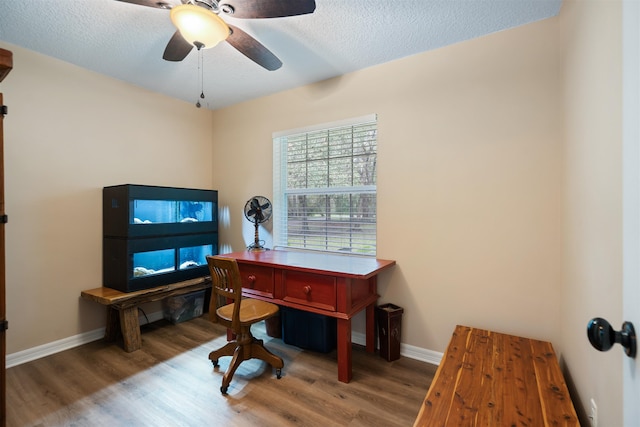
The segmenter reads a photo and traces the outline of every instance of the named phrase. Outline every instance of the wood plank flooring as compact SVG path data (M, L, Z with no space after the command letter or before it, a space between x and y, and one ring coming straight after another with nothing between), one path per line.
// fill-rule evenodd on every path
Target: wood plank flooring
M7 427L40 426L261 426L325 426L403 427L412 425L435 372L436 366L403 357L393 362L387 362L376 354L370 354L355 344L353 350L353 380L347 384L337 382L336 351L326 354L303 350L266 335L263 323L255 325L252 330L256 337L264 339L267 346L285 360L282 378L278 381L271 367L260 361L245 361L236 372L225 397L219 391L223 374L231 358L220 358L220 368L214 369L208 358L208 352L226 343L226 330L203 317L175 325L163 320L142 327L142 349L131 353L125 353L118 344L98 341L11 368L7 370Z

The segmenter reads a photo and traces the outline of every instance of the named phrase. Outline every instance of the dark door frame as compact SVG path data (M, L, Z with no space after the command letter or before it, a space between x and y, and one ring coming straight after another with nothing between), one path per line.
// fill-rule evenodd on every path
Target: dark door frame
M5 213L4 193L4 147L3 126L4 116L7 112L7 109L3 102L3 95L0 91L0 427L6 426L6 331L8 323L6 319L6 297L5 293L6 283L5 244L5 225L7 221L7 217ZM0 49L0 83L11 70L13 66L12 59L12 52L4 49Z

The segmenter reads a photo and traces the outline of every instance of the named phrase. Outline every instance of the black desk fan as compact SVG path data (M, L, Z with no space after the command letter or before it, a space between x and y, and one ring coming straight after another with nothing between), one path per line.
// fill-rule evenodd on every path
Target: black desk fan
M259 234L258 230L259 224L266 222L271 218L272 212L272 204L266 197L260 196L254 196L245 204L244 211L245 216L249 221L254 223L255 227L255 236L254 243L248 246L247 249L252 252L261 252L269 249L265 248L259 238Z

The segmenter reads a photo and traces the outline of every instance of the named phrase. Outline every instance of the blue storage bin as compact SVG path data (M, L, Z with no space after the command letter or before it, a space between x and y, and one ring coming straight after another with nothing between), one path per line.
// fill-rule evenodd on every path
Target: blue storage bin
M283 341L287 344L314 351L328 353L336 348L336 320L335 318L307 312L287 307L280 307L280 311L282 324L282 335Z

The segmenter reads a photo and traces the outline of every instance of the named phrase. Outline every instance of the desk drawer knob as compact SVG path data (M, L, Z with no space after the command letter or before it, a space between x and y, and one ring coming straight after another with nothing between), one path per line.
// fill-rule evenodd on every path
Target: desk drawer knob
M256 276L254 275L249 275L247 278L249 282L250 287L253 287L256 281Z
M305 295L309 295L311 292L311 286L307 285L303 287L303 291Z

